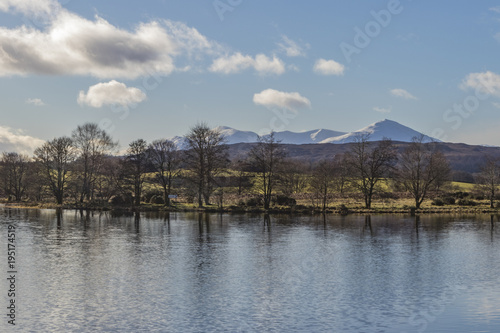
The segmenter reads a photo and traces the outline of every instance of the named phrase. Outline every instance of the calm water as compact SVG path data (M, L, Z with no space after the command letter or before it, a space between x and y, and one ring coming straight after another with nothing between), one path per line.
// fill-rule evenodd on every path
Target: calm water
M16 327L9 326L3 311L0 331L43 332L406 332L500 332L500 223L497 216L424 216L417 222L414 217L393 216L305 217L280 217L184 214L125 216L67 211L58 217L54 210L9 210L0 208L1 309L7 310L7 225L16 225L17 268L16 283Z

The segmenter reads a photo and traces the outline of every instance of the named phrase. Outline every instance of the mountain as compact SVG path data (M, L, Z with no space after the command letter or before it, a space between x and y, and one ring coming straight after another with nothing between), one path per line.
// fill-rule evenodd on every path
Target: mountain
M293 132L289 131L277 132L275 134L275 138L283 144L310 144L319 143L330 138L335 137L342 136L348 133L324 129L316 129L311 131L299 132Z
M283 144L292 144L297 145L308 144L329 143L340 144L354 142L356 138L362 135L369 135L368 141L379 141L384 138L388 138L394 141L407 142L411 142L413 137L419 137L423 134L399 123L394 121L385 119L353 132L343 132L326 129L318 129L301 132L293 132L289 131L275 132L275 138ZM251 131L242 131L226 126L220 126L215 128L225 137L227 144L250 143L254 143L258 141L258 134ZM171 139L180 147L183 145L184 137L175 137ZM428 142L432 141L441 142L438 140L424 135L424 142Z
M386 119L372 124L364 128L341 136L327 138L319 143L347 143L354 142L357 137L369 135L368 141L380 141L385 138L389 138L393 141L407 142L411 142L413 138L423 135L423 142L429 142L433 141L438 142L441 140L434 139L403 125L391 120Z
M280 132L275 132L275 138L283 144L293 144L297 145L306 144L329 143L340 144L354 142L358 136L369 135L368 141L379 141L385 138L391 139L394 141L407 142L411 142L414 137L418 137L424 134L391 120L385 119L353 132L348 133L326 129L317 129L309 131L299 132L284 131ZM226 126L221 126L214 128L222 133L225 137L228 144L247 143L253 143L258 141L258 134L250 131L242 131ZM424 142L439 141L428 136L424 135ZM177 137L173 139L176 143L181 143L183 138Z

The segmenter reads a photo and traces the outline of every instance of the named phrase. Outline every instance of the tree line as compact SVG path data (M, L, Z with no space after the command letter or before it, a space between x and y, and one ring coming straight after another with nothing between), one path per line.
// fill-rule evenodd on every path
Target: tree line
M202 123L193 126L180 143L161 138L150 143L142 139L131 142L124 156L117 156L117 142L95 123L87 123L76 128L70 135L48 141L34 151L33 157L11 152L3 152L0 162L0 193L9 201L54 202L59 205L67 203L77 207L91 207L109 205L124 205L138 207L145 202L171 206L173 197L180 195L199 207L215 204L222 208L227 193L237 197L250 197L247 202L268 209L274 204L294 205L297 201L293 198L304 194L318 207L325 211L336 197L361 197L366 208L371 208L374 198L382 193L393 192L404 193L413 199L415 208L420 208L423 202L440 191L450 178L450 165L436 143L425 143L423 137L417 137L400 152L390 140L371 142L367 135L357 137L346 153L328 157L314 164L289 158L286 150L275 137L274 133L259 138L247 153L230 159L224 135ZM487 160L477 178L478 186L486 193L492 208L497 194L497 188L500 181L500 168L497 161Z

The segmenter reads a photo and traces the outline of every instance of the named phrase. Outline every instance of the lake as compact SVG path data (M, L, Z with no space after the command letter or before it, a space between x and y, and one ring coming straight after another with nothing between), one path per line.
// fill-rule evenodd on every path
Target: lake
M2 309L1 332L343 332L500 332L500 217L487 215L459 216L428 215L417 217L394 215L360 216L278 216L181 213L148 213L121 215L109 213L68 211L58 214L53 210L29 210L0 208L0 244ZM7 247L11 240L15 245L15 297L7 296L10 286ZM15 327L8 323L7 308L14 297L15 301ZM8 227L15 230L15 240L8 238Z

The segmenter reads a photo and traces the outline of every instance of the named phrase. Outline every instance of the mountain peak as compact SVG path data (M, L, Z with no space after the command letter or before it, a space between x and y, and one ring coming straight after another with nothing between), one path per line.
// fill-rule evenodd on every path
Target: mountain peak
M361 129L336 138L329 138L321 143L345 143L354 142L356 138L362 135L368 135L368 141L379 141L387 138L394 141L411 142L414 137L424 136L423 142L439 141L414 130L395 121L387 119L384 119Z

